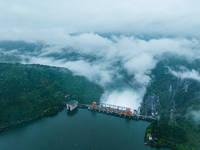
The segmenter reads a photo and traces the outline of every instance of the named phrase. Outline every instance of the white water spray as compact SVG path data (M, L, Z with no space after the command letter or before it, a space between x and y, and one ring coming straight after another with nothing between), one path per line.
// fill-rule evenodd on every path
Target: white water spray
M110 92L106 91L102 96L101 98L101 102L106 102L104 103L110 104L126 107L131 108L132 110L136 109L137 110L140 105L140 104L142 101L143 96L145 92L143 91L145 90L140 90L139 92L132 89L123 89L121 90L115 90Z

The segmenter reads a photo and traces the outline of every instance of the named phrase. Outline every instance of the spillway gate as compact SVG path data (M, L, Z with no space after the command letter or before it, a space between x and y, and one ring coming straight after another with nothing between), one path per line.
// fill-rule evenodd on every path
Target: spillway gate
M151 116L146 116L138 114L138 112L136 111L132 112L130 108L126 107L120 106L104 103L99 103L93 102L91 105L81 104L80 107L86 107L90 110L92 110L104 113L116 115L129 118L135 119L139 120L139 119L143 120L152 121L157 119Z

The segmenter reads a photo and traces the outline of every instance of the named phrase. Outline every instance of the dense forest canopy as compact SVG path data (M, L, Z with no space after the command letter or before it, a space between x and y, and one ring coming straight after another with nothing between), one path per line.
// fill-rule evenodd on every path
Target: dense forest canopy
M152 145L161 146L168 146L178 150L181 149L186 150L192 149L191 147L199 149L200 147L200 121L200 117L195 116L199 114L200 104L200 86L199 81L189 78L182 78L176 77L169 72L169 66L177 71L180 70L180 66L186 66L190 69L194 69L198 70L199 66L199 60L194 60L193 62L189 63L183 58L171 57L167 57L171 59L167 59L159 62L154 70L152 70L155 78L147 89L146 95L144 99L149 95L153 94L159 95L160 99L160 106L159 111L160 119L151 123L151 125L147 128L146 133L146 139L147 141L149 132L156 140L149 141Z
M86 78L79 76L74 76L72 72L67 69L38 65L24 65L20 64L0 63L0 101L0 127L7 126L25 121L36 119L45 116L49 115L54 114L60 110L63 106L63 101L67 101L71 99L75 99L82 103L90 103L93 101L99 101L103 89L97 85L88 81ZM70 94L70 97L65 98L65 94Z

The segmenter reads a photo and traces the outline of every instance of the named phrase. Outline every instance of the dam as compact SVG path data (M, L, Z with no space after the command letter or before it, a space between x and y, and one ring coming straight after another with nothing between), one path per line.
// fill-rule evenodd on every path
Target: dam
M156 117L150 116L140 115L140 112L136 110L135 110L132 112L130 108L121 106L114 105L105 103L100 103L94 102L90 105L88 104L84 104L78 103L77 107L83 108L87 108L88 110L95 111L108 114L115 115L128 118L132 119L141 120L153 121L156 120Z

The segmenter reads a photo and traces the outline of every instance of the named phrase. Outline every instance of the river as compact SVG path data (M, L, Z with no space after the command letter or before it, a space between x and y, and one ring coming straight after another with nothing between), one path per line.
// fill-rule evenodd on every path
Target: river
M146 146L143 145L144 134L146 128L149 124L149 122L138 120L132 120L127 118L119 117L88 110L83 108L78 108L73 112L69 112L65 109L57 114L51 117L46 117L38 120L25 123L8 128L0 132L0 150L156 150L158 149ZM158 150L171 150L168 148L162 148Z

